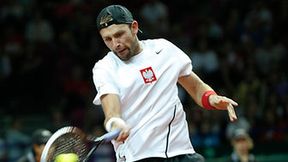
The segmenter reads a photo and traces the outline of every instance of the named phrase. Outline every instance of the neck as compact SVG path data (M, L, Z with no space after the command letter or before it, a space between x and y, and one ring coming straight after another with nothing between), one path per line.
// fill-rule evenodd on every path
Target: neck
M247 155L242 155L244 156L240 156L240 158L241 162L249 162L249 156Z
M136 55L142 52L143 50L143 49L140 42L137 37L135 38L134 51L133 49L134 53L133 51L134 55Z
M249 152L244 151L243 153L243 151L241 152L242 151L238 152L238 155L241 160L241 162L248 162L249 158Z

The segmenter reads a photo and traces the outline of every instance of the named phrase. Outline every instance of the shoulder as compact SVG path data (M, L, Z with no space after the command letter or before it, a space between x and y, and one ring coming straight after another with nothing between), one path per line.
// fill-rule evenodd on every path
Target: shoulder
M163 38L158 38L160 39L152 39L142 40L142 42L147 50L148 49L155 51L162 51L162 50L166 51L166 54L170 54L172 52L170 51L175 51L175 50L177 51L178 49L173 43L168 40Z
M102 69L111 69L114 65L116 62L114 58L112 57L115 57L113 53L114 52L108 52L106 56L105 56L101 59L96 62L93 68L93 70L101 68Z
M168 40L163 38L160 38L156 39L152 39L142 40L142 42L148 45L173 45L173 43L172 43Z
M29 162L29 160L27 156L25 156L21 157L21 158L16 161L18 162Z

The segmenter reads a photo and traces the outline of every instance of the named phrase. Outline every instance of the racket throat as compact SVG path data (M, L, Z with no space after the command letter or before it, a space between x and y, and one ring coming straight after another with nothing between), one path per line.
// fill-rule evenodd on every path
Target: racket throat
M90 158L90 156L91 158L93 154L97 149L98 147L104 143L104 140L100 140L102 141L96 141L98 142L93 141L92 143L94 144L92 144L93 146L88 153L86 157L83 161L84 162L88 161Z

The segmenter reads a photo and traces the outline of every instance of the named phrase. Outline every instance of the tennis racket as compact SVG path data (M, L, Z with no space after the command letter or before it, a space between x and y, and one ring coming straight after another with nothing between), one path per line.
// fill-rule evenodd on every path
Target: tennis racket
M120 132L120 130L115 130L111 132L105 134L99 137L96 137L90 136L86 134L80 129L76 127L70 126L66 126L56 131L50 138L46 144L44 148L42 153L40 162L51 162L55 161L56 157L61 154L72 153L77 155L79 159L79 161L84 162L88 160L89 160L90 155L94 154L93 153L102 143L109 142L118 136Z

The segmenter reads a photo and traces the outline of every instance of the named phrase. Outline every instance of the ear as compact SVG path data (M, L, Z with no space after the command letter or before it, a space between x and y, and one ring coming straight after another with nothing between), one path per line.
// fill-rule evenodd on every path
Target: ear
M131 25L131 29L133 34L137 34L139 29L138 24L138 22L134 20Z

